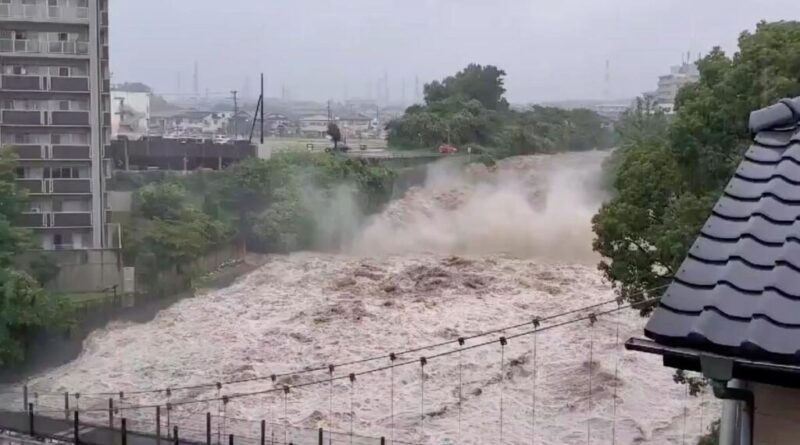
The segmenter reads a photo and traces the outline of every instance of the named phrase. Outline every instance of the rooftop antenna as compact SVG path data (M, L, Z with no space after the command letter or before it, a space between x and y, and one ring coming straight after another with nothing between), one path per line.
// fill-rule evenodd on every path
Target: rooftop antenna
M611 80L610 65L610 61L607 59L605 63L605 68L604 91L604 97L607 101L611 99Z
M402 84L401 93L401 105L405 107L406 101L406 80L403 76L401 86Z

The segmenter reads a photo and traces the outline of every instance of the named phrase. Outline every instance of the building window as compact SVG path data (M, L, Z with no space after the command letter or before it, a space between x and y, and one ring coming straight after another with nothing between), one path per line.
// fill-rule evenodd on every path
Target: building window
M62 111L69 111L70 109L70 102L68 101L59 101L59 110Z
M27 34L25 32L21 31L15 31L14 34L15 39L18 40L24 40L27 38Z
M75 167L55 167L51 169L51 174L53 179L75 179L79 178L79 169Z
M61 144L61 135L59 134L51 134L50 137L51 140L51 144L56 145Z
M15 143L20 144L24 144L28 143L30 139L29 135L25 134L16 134L15 133L14 138Z
M85 8L88 7L88 0L77 0L77 7L81 7Z
M68 33L58 33L58 40L61 41L68 41L69 36Z
M59 67L58 72L59 72L59 76L64 77L69 77L70 75L70 68L68 67Z
M26 176L26 172L25 168L21 167L16 167L15 170L15 174L17 178L25 178Z
M57 199L52 202L52 211L55 212L62 212L63 210L63 201Z
M58 7L58 0L48 0L48 5L51 7Z

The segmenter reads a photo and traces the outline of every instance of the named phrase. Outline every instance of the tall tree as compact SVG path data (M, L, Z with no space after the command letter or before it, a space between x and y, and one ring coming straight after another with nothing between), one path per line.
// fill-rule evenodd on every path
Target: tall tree
M17 189L14 170L16 164L14 156L9 149L0 148L0 368L17 363L24 359L27 340L36 329L55 326L63 320L63 307L53 298L45 294L37 282L31 276L15 267L14 258L30 246L30 234L22 229L15 227L13 223L18 214L24 195Z
M338 145L342 138L342 134L340 129L337 124L332 122L328 124L327 133L331 138L334 144L334 151L338 151Z
M734 170L748 144L747 119L750 111L773 103L781 98L800 96L800 22L760 22L753 33L744 31L739 37L739 52L730 58L717 48L699 62L700 81L681 89L676 100L677 115L668 127L662 116L646 111L628 115L622 124L622 146L614 183L616 196L602 207L593 220L596 237L594 248L605 257L600 265L607 278L619 286L623 297L636 301L660 295L660 290L652 291L653 286L667 283L686 255L690 245Z

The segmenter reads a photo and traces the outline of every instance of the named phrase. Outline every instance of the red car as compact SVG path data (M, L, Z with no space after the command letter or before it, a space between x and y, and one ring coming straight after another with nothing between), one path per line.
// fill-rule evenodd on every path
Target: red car
M443 144L438 147L438 152L441 154L453 154L458 152L457 148L449 144Z

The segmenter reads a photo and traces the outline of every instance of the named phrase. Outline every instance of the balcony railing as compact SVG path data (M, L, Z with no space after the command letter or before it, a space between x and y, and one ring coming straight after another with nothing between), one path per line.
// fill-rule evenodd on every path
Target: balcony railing
M23 91L42 91L65 92L89 92L89 77L69 77L51 76L53 77L30 75L2 75L2 89L6 90Z
M18 216L17 225L21 227L30 228L41 228L46 226L45 221L45 214L42 213L26 212L22 213Z
M17 186L22 190L26 191L31 194L42 194L45 189L45 184L43 179L17 179Z
M43 147L39 145L13 145L13 150L17 156L21 160L37 160L44 159Z
M38 54L52 54L75 55L88 55L89 44L85 41L55 41L15 39L0 39L0 53L12 53L21 54L25 53Z
M64 228L67 227L92 227L91 212L53 212L51 214L51 218L52 227Z
M70 126L89 126L89 113L85 111L51 111L51 125Z
M51 155L52 159L67 160L91 160L90 149L89 145L53 145L51 148Z
M91 183L89 179L51 179L51 193L62 194L87 194L91 193Z
M89 18L89 11L87 7L50 7L44 4L36 5L12 4L2 4L0 7L0 18L27 20L64 22L69 21L86 22Z
M34 126L43 125L45 122L43 113L40 111L6 110L2 110L2 123L5 125L29 125Z
M74 179L52 179L30 178L17 179L17 184L19 188L25 190L30 194L91 194L91 183L89 179L78 178Z

